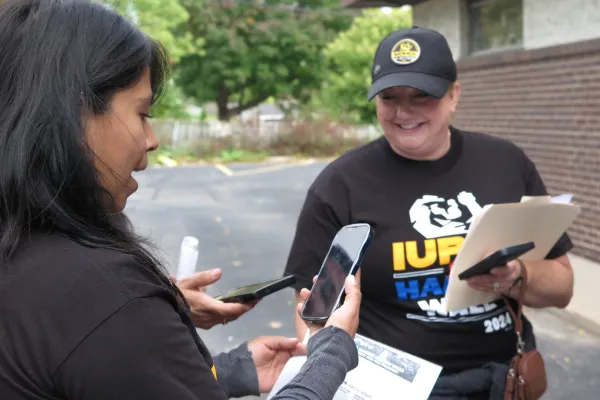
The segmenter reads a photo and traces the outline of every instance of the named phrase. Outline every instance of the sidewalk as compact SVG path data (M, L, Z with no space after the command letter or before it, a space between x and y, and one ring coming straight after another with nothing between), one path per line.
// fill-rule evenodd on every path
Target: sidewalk
M566 309L549 309L547 310L575 324L588 331L600 334L600 307L597 306L599 298L599 290L598 284L600 281L600 264L573 254L569 255L574 271L575 283L574 290L574 294L570 304Z

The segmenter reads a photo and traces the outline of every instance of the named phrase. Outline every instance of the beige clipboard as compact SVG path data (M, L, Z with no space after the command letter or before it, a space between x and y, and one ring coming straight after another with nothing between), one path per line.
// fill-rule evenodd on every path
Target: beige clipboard
M550 198L541 197L539 198L524 198L522 203L495 204L484 208L481 213L476 216L454 261L450 274L445 300L442 304L445 312L457 311L492 302L500 298L498 294L481 292L469 287L465 281L459 280L458 275L484 258L486 254L507 247L533 241L536 247L521 257L525 261L535 261L544 259L552 248L573 222L581 210L578 205L551 202Z

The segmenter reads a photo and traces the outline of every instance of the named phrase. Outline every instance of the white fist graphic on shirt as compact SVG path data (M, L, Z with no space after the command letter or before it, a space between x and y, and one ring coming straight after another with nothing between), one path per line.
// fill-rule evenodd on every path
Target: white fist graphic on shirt
M475 196L471 193L462 191L457 197L457 199L447 199L432 195L425 195L416 201L409 211L409 215L414 228L426 238L436 238L467 233L470 224L474 216L481 211L482 207L477 202ZM465 215L458 203L462 204L467 210L469 215Z

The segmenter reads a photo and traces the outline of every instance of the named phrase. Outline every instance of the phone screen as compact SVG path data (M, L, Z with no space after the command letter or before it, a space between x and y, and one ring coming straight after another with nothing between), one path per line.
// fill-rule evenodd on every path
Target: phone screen
M305 305L302 313L304 317L322 318L330 315L334 310L337 304L338 299L343 289L346 277L351 273L353 267L356 263L363 247L370 232L370 227L366 225L348 228L343 228L335 237L316 281L311 291L311 294Z

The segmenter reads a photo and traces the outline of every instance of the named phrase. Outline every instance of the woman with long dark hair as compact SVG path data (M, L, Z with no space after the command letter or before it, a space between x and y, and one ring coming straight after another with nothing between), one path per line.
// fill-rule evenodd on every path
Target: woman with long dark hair
M135 235L123 213L128 198L138 187L131 173L147 168L148 152L158 149L158 141L147 120L167 75L167 57L162 47L109 7L84 0L7 0L0 4L0 393L2 399L223 399L269 391L288 358L306 351L296 339L258 338L229 353L212 358L193 326L186 300L141 238ZM328 326L313 334L308 344L308 361L299 375L278 393L277 399L331 399L348 370L357 366L357 353L352 339L357 327L360 290L348 280L346 303L329 319Z

